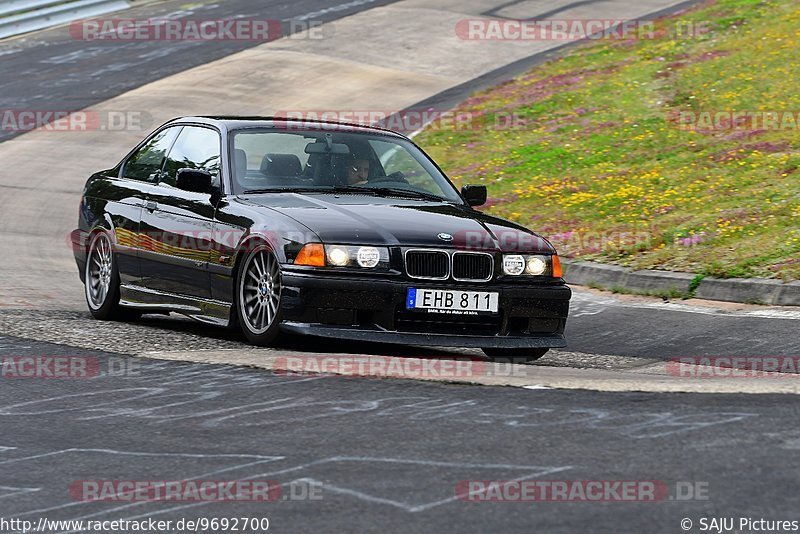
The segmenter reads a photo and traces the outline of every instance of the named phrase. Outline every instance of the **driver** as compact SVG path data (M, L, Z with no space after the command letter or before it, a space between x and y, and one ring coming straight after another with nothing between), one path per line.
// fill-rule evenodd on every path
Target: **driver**
M370 167L370 163L368 159L354 158L349 161L347 165L347 179L348 185L364 185L368 182Z

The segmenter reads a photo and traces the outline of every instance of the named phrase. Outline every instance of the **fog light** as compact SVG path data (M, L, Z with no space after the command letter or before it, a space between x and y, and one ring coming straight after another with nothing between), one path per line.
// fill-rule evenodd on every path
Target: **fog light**
M503 269L505 274L512 275L516 276L522 274L525 268L525 260L523 256L519 255L506 255L503 259Z
M380 253L376 247L360 247L357 252L357 262L361 267L372 268L378 264L380 260Z

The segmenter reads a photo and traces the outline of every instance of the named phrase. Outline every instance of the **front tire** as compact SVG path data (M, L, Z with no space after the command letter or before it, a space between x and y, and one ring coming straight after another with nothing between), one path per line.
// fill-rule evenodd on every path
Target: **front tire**
M85 296L90 312L98 320L114 320L127 318L127 311L119 305L120 293L120 280L113 251L112 241L106 231L99 231L94 234L90 242L85 270Z
M482 350L487 357L494 362L503 363L525 363L537 360L543 357L549 350L548 348L522 349L483 348Z
M253 345L270 346L279 334L279 327L282 320L281 299L281 271L277 259L269 248L263 245L248 253L241 263L237 278L236 299L238 321L244 334Z

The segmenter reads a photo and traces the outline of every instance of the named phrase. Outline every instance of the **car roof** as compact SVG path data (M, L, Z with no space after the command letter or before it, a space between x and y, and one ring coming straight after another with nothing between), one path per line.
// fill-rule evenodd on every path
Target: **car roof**
M228 130L233 130L264 127L269 128L279 127L284 124L289 129L294 129L301 125L304 128L311 130L331 130L331 126L337 126L338 130L354 133L377 133L407 139L407 137L397 132L380 127L361 124L333 121L301 119L267 116L186 116L170 120L167 124L196 123L206 124Z

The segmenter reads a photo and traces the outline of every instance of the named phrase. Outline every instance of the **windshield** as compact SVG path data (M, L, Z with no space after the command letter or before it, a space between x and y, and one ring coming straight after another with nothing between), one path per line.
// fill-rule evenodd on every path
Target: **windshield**
M363 189L366 194L394 194L429 200L439 199L461 203L460 195L430 160L412 143L402 139L379 135L333 131L300 131L247 130L232 132L233 158L233 185L235 194L259 191L284 191L321 192L333 190L358 192Z

